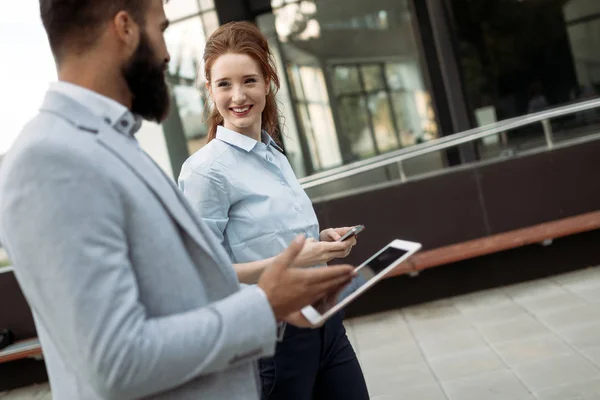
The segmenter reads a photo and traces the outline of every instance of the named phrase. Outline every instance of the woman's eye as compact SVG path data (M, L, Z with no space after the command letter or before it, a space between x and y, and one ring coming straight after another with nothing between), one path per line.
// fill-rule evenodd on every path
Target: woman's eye
M254 78L248 78L246 81L246 83L255 83L258 81Z
M227 87L229 85L228 82L219 82L217 86L220 87Z

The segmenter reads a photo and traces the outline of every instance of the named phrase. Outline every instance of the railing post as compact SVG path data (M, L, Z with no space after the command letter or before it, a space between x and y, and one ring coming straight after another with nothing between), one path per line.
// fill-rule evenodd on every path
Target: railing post
M545 119L541 121L548 149L552 149L553 147L553 136L552 127L549 119Z
M400 181L402 182L406 182L407 178L403 167L402 161L398 161L397 166L398 164L398 171L400 175Z

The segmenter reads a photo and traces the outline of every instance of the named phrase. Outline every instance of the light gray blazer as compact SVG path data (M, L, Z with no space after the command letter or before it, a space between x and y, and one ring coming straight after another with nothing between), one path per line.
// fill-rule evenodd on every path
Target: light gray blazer
M176 187L138 147L133 139L117 132L81 105L58 93L49 91L39 114L30 122L3 161L0 171L0 238L14 264L17 278L32 309L44 353L54 400L151 398L162 399L259 399L259 391L255 363L258 357L273 355L276 341L276 322L265 296L255 288L241 289L227 254L207 227L197 220Z

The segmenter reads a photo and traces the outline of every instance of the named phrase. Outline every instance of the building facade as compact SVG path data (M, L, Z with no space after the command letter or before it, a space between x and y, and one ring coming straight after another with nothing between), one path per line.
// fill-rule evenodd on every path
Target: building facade
M182 162L204 144L206 133L203 117L211 107L201 70L204 45L208 36L222 23L237 20L253 20L269 39L283 82L277 99L280 103L282 139L286 153L297 175L306 178L318 173L345 166L471 128L595 96L600 79L600 66L595 44L600 40L600 2L592 0L303 0L173 0L166 4L166 14L173 23L165 35L172 59L168 74L175 107L161 128L147 123L139 136L142 144L175 179ZM492 141L488 141L437 154L415 168L432 169L480 159ZM504 146L517 143L529 133L505 137ZM574 125L583 121L565 121ZM155 135L162 129L164 135Z

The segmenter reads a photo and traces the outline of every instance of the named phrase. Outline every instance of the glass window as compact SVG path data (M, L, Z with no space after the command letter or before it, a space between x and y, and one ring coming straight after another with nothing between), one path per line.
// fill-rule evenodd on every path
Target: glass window
M369 91L376 90L384 88L383 77L380 65L369 65L361 67L362 74L364 81L365 86L365 90Z
M270 17L259 18L259 27L273 38L288 76L289 88L296 112L290 117L302 120L298 125L298 138L303 143L302 150L311 153L302 155L307 167L303 169L309 175L336 165L332 160L348 163L370 157L414 144L419 140L429 140L437 137L437 124L430 97L425 87L417 42L413 34L415 30L408 0L379 0L375 2L360 0L297 1L272 0L273 13Z
M204 110L205 102L201 94L193 85L181 84L173 85L173 90L177 104L176 104L181 120L186 138L191 139L198 139L204 137L207 133L206 128L203 122Z
M417 121L410 117L412 112L414 112L414 101L411 95L405 92L394 92L392 95L392 100L394 116L396 119L400 133L402 147L404 147L412 145L416 143L416 133L418 130L414 123Z
M323 72L320 67L309 65L290 65L287 69L290 88L297 115L283 115L284 119L296 117L300 119L297 125L300 129L301 135L283 135L284 146L289 137L295 137L304 142L310 153L310 162L302 167L294 166L297 175L305 175L305 171L312 171L325 169L341 165L342 161L341 154ZM292 147L301 153L301 144L291 143ZM306 158L306 155L298 154L295 161L302 157ZM306 62L314 64L314 60L307 59ZM284 130L292 124L285 123ZM280 91L279 97L280 103L282 95Z
M389 98L386 92L381 91L368 97L368 104L369 110L372 116L373 123L373 127L376 139L378 151L382 153L396 149L400 146L396 134L396 129L394 128Z
M393 90L399 90L403 89L407 86L405 82L405 77L403 65L398 63L387 63L385 66L385 72L388 86Z
M354 93L361 92L361 86L359 78L358 68L355 66L350 67L346 66L336 66L334 69L334 83L337 94Z
M206 39L201 18L196 17L172 25L165 33L165 39L171 56L171 60L169 64L169 73L177 78L195 79L198 69L201 64Z
M597 95L600 82L598 47L600 31L598 27L600 2L591 0L503 2L502 6L495 4L492 10L480 2L467 2L460 0L451 0L452 14L455 20L459 65L471 114L478 123L481 115L487 113L494 118L487 122L515 117L585 99ZM527 134L508 134L509 147L517 148L529 139ZM558 124L567 124L568 117ZM533 129L534 134L536 128L525 128L523 132Z
M291 82L291 86L290 90L293 97L298 101L306 100L304 94L302 87L302 81L299 75L299 67L296 65L290 65L288 68L288 75Z
M319 169L326 169L341 165L341 158L331 112L330 108L326 105L315 103L308 103L308 111L313 127L316 127L315 132L316 153L319 155Z
M200 11L197 0L176 0L165 3L164 8L166 16L170 20L177 20L192 15L196 14Z
M318 68L307 66L303 66L299 68L299 78L302 85L305 100L309 102L320 102L327 103L327 93L323 77L322 71Z
M203 12L204 11L215 8L214 4L214 0L199 0L200 8ZM175 0L178 1L180 0Z
M188 153L193 153L204 144L207 130L204 120L205 112L208 102L208 97L203 84L203 74L197 75L202 65L202 58L206 41L206 28L203 22L205 16L201 15L172 24L165 33L165 38L171 57L168 70L168 81L172 89L174 106L177 111L171 118L178 118L178 121L165 124L170 130L167 135L183 134L186 139ZM184 132L176 132L172 130L181 130Z
M219 22L218 17L216 11L208 11L203 14L204 29L207 39L219 26Z
M274 9L277 8L281 7L286 4L295 3L299 2L299 0L272 0L271 4Z
M298 104L298 112L305 137L308 143L309 149L312 155L312 165L319 169L321 162L320 153L317 148L317 142L316 144L315 134L308 109L305 104Z
M342 127L351 146L352 153L359 158L366 158L376 154L375 145L371 134L365 99L361 96L349 96L341 99L339 106L340 107Z
M295 66L293 70L293 80L297 96L298 109L304 131L312 156L312 167L317 170L325 169L340 165L342 161L337 137L324 79L324 75L321 69L313 66Z

